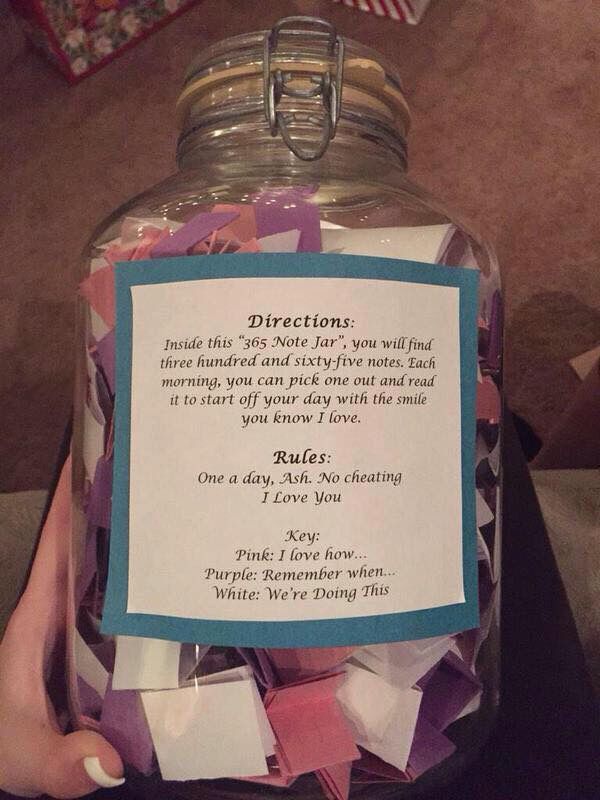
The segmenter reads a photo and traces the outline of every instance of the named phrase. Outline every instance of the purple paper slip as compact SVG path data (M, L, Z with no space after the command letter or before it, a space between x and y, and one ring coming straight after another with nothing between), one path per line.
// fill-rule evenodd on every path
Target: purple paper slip
M125 762L131 765L141 773L145 775L150 774L153 768L153 744L141 701L138 691L124 690L118 691L112 690L112 675L103 703L100 724L100 732L117 750Z
M468 703L477 695L481 688L481 684L460 658L450 652L438 665L423 687L423 697L419 714L419 722L424 719L439 731L443 731L457 716Z
M321 252L320 218L319 207L305 199L308 195L307 190L295 189L287 189L280 191L274 191L261 194L257 199L255 206L257 233L258 238L296 229L301 231L298 247L298 252Z
M115 330L111 329L96 345L96 352L99 363L107 382L110 392L114 395L115 387Z
M415 734L408 762L408 771L413 781L428 770L440 763L455 752L456 746L425 719L420 717L416 727Z
M103 701L101 696L82 678L78 674L77 681L80 708L81 714L90 717L98 717L102 709Z
M273 666L265 650L261 648L237 648L240 654L253 671L258 682L265 688L272 688L279 684Z
M98 403L106 425L110 427L114 410L113 393L110 389L104 374L102 370L96 368L95 380Z
M499 291L496 291L492 298L489 325L489 345L487 359L489 366L493 369L498 369L502 350L502 340L503 318L502 299Z
M239 212L221 212L215 213L201 212L190 220L172 235L158 242L152 249L150 254L152 258L171 257L182 255L186 255L193 246L209 237L213 232L219 230L227 225L239 216Z
M87 516L89 524L99 527L106 528L110 528L111 508L112 482L112 459L107 459L103 456L98 459L93 482L91 487L87 509Z
M110 674L113 670L115 658L115 640L107 639L103 641L89 645L90 649L98 660L106 670Z
M359 783L384 782L407 782L409 779L408 775L363 748L359 748L361 753L361 759L353 764L358 774L353 776L353 782Z
M97 570L97 535L96 526L92 524L88 524L86 535L83 560L80 565L80 570L75 583L75 599L78 607L80 605Z

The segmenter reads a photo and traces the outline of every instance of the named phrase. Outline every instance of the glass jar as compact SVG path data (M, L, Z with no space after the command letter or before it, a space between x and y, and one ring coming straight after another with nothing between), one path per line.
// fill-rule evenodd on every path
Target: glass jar
M409 115L396 68L369 49L353 41L342 41L328 23L310 18L288 18L269 32L250 33L220 42L203 52L189 69L177 109L180 128L176 174L116 210L95 232L86 254L80 304L73 454L74 511L71 661L71 712L74 726L99 730L121 752L131 784L147 794L155 781L159 790L188 797L252 797L270 792L296 798L344 796L348 789L353 797L411 796L449 781L473 759L488 734L499 700L500 457L501 306L498 271L494 253L437 200L407 178L406 143ZM423 696L406 758L391 765L363 743L351 765L328 765L291 776L280 751L268 758L271 787L265 779L224 779L162 783L140 696L153 690L179 690L171 684L113 689L108 681L115 668L115 639L101 630L111 537L110 505L113 446L120 447L112 415L115 406L113 264L169 254L172 235L201 212L226 213L233 211L234 220L186 245L184 255L248 254L265 250L338 253L412 261L425 271L427 263L478 271L476 407L475 474L469 477L476 496L479 627L401 642L390 658L391 670L378 670L357 643L332 650L330 641L322 641L330 658L312 670L303 649L292 667L283 650L188 643L178 648L178 687L197 686L202 677L247 664L266 703L265 693L322 674L344 674L350 664L395 686L394 668L403 669L411 659L423 666L410 685ZM305 229L296 217L299 207L309 220ZM297 232L283 241L269 236Z

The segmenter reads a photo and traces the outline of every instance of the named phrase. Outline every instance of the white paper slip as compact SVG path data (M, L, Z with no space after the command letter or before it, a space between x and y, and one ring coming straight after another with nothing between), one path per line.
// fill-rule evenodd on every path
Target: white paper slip
M491 573L491 559L488 547L479 530L478 529L477 536L477 560L484 560Z
M301 231L297 229L291 229L291 230L266 236L257 240L262 252L271 253L275 253L296 252L301 235Z
M222 671L197 677L192 679L193 683L199 685L209 685L219 683L227 683L245 680L253 680L253 674L251 668L245 664L241 666Z
M83 459L87 476L91 483L94 478L97 461L104 453L104 426L97 421L87 404L84 404L84 430Z
M88 385L88 402L91 413L99 424L105 425L105 418L99 400L96 379L97 367L87 351L86 353L87 375L89 380Z
M570 360L569 363L580 379L583 381L595 366L600 358L600 344L598 346Z
M382 740L393 715L400 690L393 686L378 675L365 669L351 664L346 664L346 679L336 694L338 700L355 733L357 742Z
M500 465L500 457L501 439L499 435L497 441L488 458L488 462L493 473L497 476L499 471Z
M179 642L131 636L117 636L115 663L112 684L113 689L121 690L130 689L148 690L153 689L170 689L179 687L179 662L181 646Z
M376 755L386 762L403 771L406 769L414 736L422 695L420 689L398 689L390 721L381 738L357 738L357 744Z
M109 678L109 674L102 664L85 642L77 630L75 632L74 641L73 641L76 672L100 697L104 698L107 688Z
M257 718L260 729L260 734L265 756L274 755L276 739L271 726L253 675L252 671L249 666L244 665L236 668L204 676L194 679L194 683L198 685L209 685L219 683L227 683L244 680L250 683L254 699Z
M490 452L486 443L482 436L478 434L476 440L476 446L475 463L477 467L483 460L490 458L489 457Z
M494 515L481 494L477 489L476 492L476 513L477 527L480 528L488 524L493 521Z
M117 240L120 245L131 246L143 241L145 228L153 227L161 230L168 227L172 234L182 227L183 223L178 222L162 217L149 216L147 217L127 217L123 220L122 227L121 239Z
M97 257L90 260L90 273L92 274L98 270L106 266L107 262L105 258L101 257Z
M500 467L500 440L499 438L496 444L490 453L488 458L488 462L492 471L496 477L498 475Z
M143 703L163 779L168 780L192 780L267 774L268 768L266 763L251 682L246 680L186 687L181 689L141 693Z
M96 311L90 306L89 308L91 333L96 341L100 341L111 330Z
M480 709L481 701L481 691L476 695L470 700L456 716L453 721L460 719Z
M120 243L120 237L116 237L118 238L113 238L104 242L99 244L97 242L95 245L96 249L103 251L107 249L112 246L118 246Z
M414 651L419 654L433 653L435 651L442 651L447 647L452 645L452 637L446 636L440 636L438 637L433 637L418 639L412 642L411 643Z
M201 662L210 649L211 645L191 644L182 644L179 662L179 672L180 682L183 683L191 678Z
M368 646L355 651L352 658L357 662L370 669L391 683L401 688L407 688L411 687L436 664L440 661L452 646L452 637L445 636L405 642Z
M497 497L495 530L493 560L493 579L497 584L497 591L499 595L501 590L499 581L501 573L502 539L502 491L499 491ZM498 609L500 606L500 599L498 596Z
M321 231L326 230L342 230L347 229L343 226L323 219L320 222Z
M435 225L401 228L349 229L321 230L323 252L337 250L349 255L362 255L404 259L434 264L441 245L451 225Z

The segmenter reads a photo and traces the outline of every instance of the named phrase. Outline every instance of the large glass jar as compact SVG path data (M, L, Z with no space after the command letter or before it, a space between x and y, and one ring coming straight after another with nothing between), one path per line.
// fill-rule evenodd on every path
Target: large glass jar
M99 730L121 753L130 783L149 791L149 781L184 778L165 767L148 730L148 693L197 687L209 676L244 665L268 710L269 693L319 677L363 670L390 693L389 708L396 708L394 691L419 692L421 704L412 721L405 756L395 747L389 719L370 745L365 731L356 739L361 749L341 764L322 764L315 745L314 767L297 771L274 730L275 747L265 751L269 775L252 779L187 780L161 785L163 791L193 797L252 797L272 792L295 798L320 797L366 796L408 796L449 781L474 758L489 731L498 703L499 674L500 459L501 306L498 271L493 252L439 201L411 182L406 173L406 138L410 119L396 68L362 44L341 40L326 22L292 17L269 32L251 33L218 43L202 53L189 70L177 109L180 128L176 174L116 210L96 231L87 250L81 294L73 469L74 514L71 661L71 708L74 726ZM111 538L110 508L113 449L121 445L113 422L115 399L113 263L178 254L169 249L174 234L201 213L232 214L235 219L196 236L178 256L300 251L409 260L425 271L427 263L479 271L476 331L471 331L477 344L476 411L468 422L475 433L475 468L469 483L476 500L477 526L470 544L478 578L479 627L405 641L362 648L356 642L336 647L284 649L188 642L150 640L129 652L138 672L176 658L177 684L115 681L115 638L101 631ZM347 730L356 730L357 721L337 694L337 711L346 714ZM383 695L376 689L365 705L376 707ZM112 488L113 497L123 474L115 472ZM319 741L319 717L314 715L314 738ZM169 722L184 734L186 721ZM409 687L396 679L411 674ZM168 531L176 547L178 530Z

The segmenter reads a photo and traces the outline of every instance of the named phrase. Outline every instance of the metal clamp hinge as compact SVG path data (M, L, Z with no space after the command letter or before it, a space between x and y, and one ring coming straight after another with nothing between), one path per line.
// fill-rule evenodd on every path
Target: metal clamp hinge
M301 16L293 16L282 19L264 36L263 83L265 116L273 137L279 133L290 150L301 160L312 161L321 158L335 134L341 111L344 57L344 43L342 37L338 35L334 26L324 20L315 17ZM292 35L305 35L312 29L319 36L326 35L327 56L331 60L335 58L336 68L333 78L330 69L310 76L312 87L301 89L294 88L289 85L293 74L278 69L272 70L272 60L277 48L282 29L292 24L305 26L301 31L295 28L286 32ZM321 97L324 114L322 120L318 120L314 114L307 117L312 122L322 121L322 131L320 139L313 151L300 147L291 137L288 125L292 116L277 109L283 95L304 99Z

